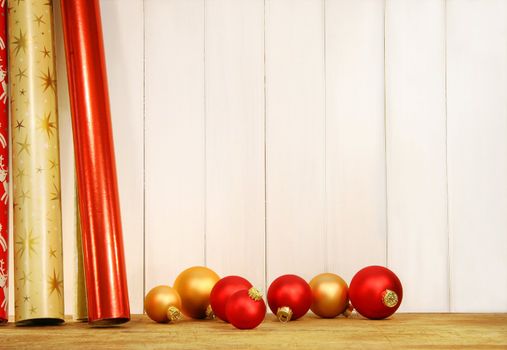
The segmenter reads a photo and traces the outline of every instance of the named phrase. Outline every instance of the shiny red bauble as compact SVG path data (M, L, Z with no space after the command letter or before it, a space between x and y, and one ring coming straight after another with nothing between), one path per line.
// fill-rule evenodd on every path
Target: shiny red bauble
M225 309L227 318L232 325L239 329L252 329L258 326L264 320L266 312L266 306L261 294L256 288L251 288L248 290L240 290L228 298Z
M216 283L211 292L210 297L210 304L215 316L224 321L228 322L226 314L226 304L230 296L237 292L241 290L247 290L252 287L251 283L247 280L241 277L237 276L228 276L221 279Z
M350 284L349 291L349 296L351 303L358 313L367 318L372 319L384 319L394 314L399 307L403 297L403 291L401 283L397 276L393 272L386 268L381 266L370 266L362 269L354 276Z
M269 287L267 296L268 304L271 310L278 318L282 322L287 322L291 320L295 320L305 315L312 304L313 298L311 287L309 285L305 280L298 276L294 275L283 275L274 280Z

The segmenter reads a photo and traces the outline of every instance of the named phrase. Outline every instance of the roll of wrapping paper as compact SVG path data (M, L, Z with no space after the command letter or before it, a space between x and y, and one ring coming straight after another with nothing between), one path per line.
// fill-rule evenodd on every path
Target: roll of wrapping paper
M96 325L118 324L128 321L130 317L118 191L107 81L99 4L97 0L61 0L61 6L63 23L72 118L82 236L89 322Z
M8 204L9 185L8 187L9 172L8 170L9 162L8 135L9 124L8 117L7 58L7 49L6 45L7 41L7 15L6 11L7 7L5 0L0 3L0 106L0 181L2 185L0 188L0 323L7 322L8 318L8 226L9 217Z
M8 15L8 35L11 106L11 121L13 156L13 175L14 245L15 319L17 324L59 323L64 321L61 207L58 127L55 55L53 36L53 13L51 0L32 0L30 1L10 1Z
M76 231L75 229L76 237L75 253L76 259L76 268L75 273L76 277L75 290L75 308L74 319L78 321L84 321L88 320L87 313L86 288L85 283L83 261L82 240L81 225L79 212L78 205L78 200L77 187L76 189L76 213L75 217L76 221Z

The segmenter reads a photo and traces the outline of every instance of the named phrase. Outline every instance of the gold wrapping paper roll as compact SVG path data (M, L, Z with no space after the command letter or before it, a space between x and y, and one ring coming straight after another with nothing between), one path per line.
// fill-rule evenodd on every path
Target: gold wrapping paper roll
M17 324L47 324L64 322L61 205L60 172L55 55L53 36L53 12L51 0L9 1L8 25L10 70L11 113L13 160L14 246L15 320Z
M75 310L74 319L80 321L85 321L88 319L87 310L87 306L86 291L84 271L83 260L83 256L81 230L81 222L79 212L78 203L78 199L77 186L76 188L76 207L75 211L76 223L76 247L75 245L76 253L76 275L75 292L76 290L75 299Z

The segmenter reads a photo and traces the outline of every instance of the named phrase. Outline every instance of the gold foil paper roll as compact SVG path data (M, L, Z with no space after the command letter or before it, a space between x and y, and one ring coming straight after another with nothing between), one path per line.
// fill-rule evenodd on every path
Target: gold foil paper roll
M14 255L15 317L16 324L50 324L64 322L61 205L60 172L55 55L53 35L53 12L51 0L9 1L8 20L10 90L11 94L11 113L13 165Z
M88 320L87 307L86 290L85 281L83 261L83 256L81 230L81 222L79 212L78 203L78 199L77 186L76 189L76 207L75 211L76 215L76 244L75 248L76 252L76 275L75 292L76 290L75 299L75 310L74 319L80 321L84 321Z

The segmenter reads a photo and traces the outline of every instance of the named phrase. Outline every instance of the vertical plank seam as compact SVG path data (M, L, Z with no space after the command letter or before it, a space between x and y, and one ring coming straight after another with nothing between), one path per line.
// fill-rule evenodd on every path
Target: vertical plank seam
M323 199L324 203L323 208L324 209L323 216L324 243L325 265L326 272L330 270L329 261L329 253L328 244L329 240L328 235L328 223L327 221L328 215L327 211L328 207L327 178L328 180L327 171L327 47L326 42L327 38L326 25L326 0L322 0L322 19L323 23L322 27L323 31L323 77L324 97L323 101L324 105L324 118L323 122L324 132L323 144L324 158L324 174L323 189L324 195Z
M206 74L206 0L203 0L203 155L204 169L203 174L204 187L203 200L203 245L204 253L203 251L204 266L207 266L207 165L207 113Z
M447 0L444 0L444 65L444 89L445 111L445 161L446 195L447 237L447 249L448 253L447 260L448 288L448 311L452 311L452 291L451 289L452 285L451 246L452 240L451 240L450 217L450 212L449 208L450 204L449 189L449 176L448 171L449 167L448 158L448 109L447 90L448 86L447 75L447 39L448 35L447 26Z
M142 292L143 294L141 300L144 300L144 296L146 293L146 19L145 0L142 0L143 38L143 47L142 51L143 59L143 81L142 92L143 100L142 104L143 114L143 152L142 150L143 158L143 200L142 227L143 237L142 241L143 251L142 255L143 259L143 279ZM144 302L142 302L142 308L144 314Z
M385 177L385 220L386 218L385 227L385 262L386 266L389 266L389 222L388 189L388 154L387 139L388 135L387 120L387 75L386 73L387 69L386 56L386 43L387 21L387 2L390 0L385 0L384 3L384 65L384 92L383 90L384 98L384 143Z
M263 0L263 6L264 4L263 13L263 54L264 94L264 289L267 294L268 282L268 270L267 265L268 261L267 228L267 164L267 85L266 62L266 0Z

